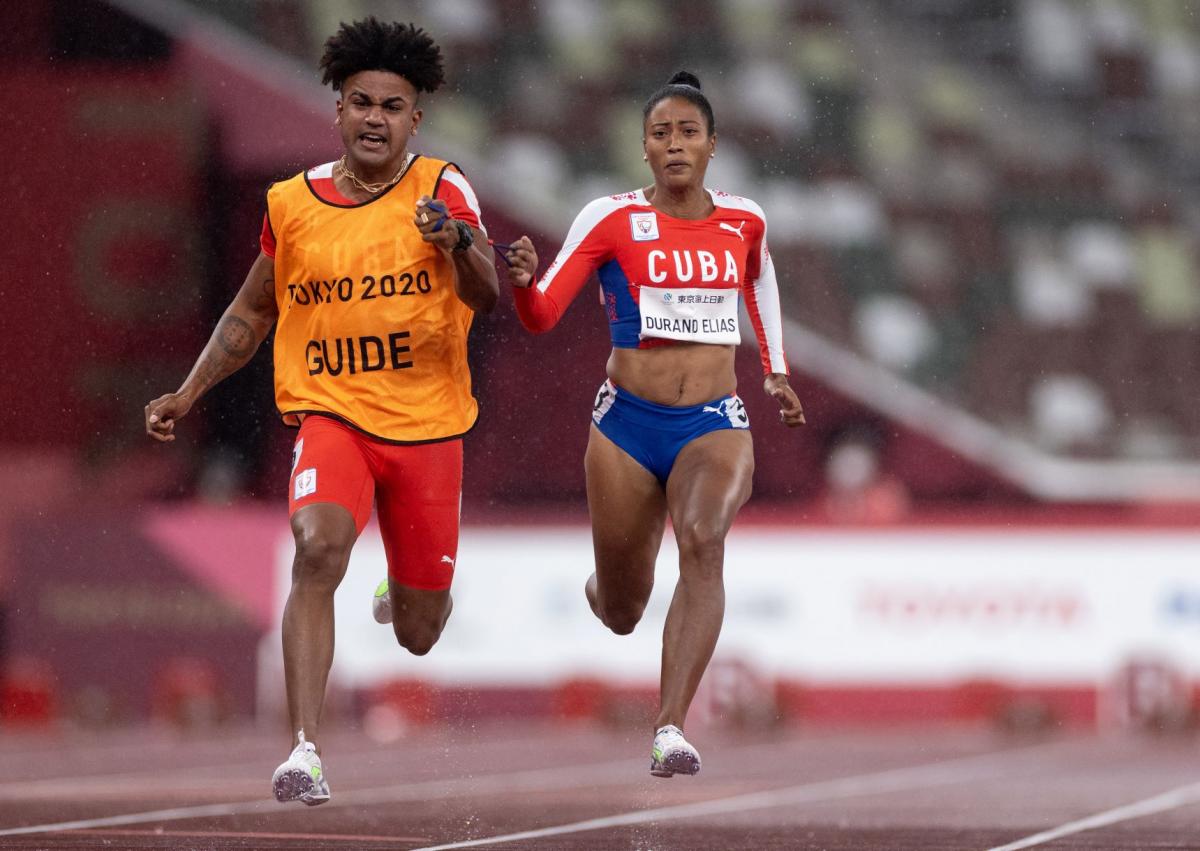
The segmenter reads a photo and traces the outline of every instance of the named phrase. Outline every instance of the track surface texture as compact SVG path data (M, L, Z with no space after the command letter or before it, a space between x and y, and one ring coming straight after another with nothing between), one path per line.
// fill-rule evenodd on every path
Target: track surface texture
M1031 739L1006 737L985 729L931 728L879 731L776 730L747 733L688 730L703 756L703 771L696 777L653 778L648 774L650 733L589 726L513 724L468 727L426 726L384 745L358 732L332 732L320 743L334 798L325 806L279 805L270 796L270 774L288 752L286 736L238 729L193 736L155 729L106 733L0 734L7 782L0 786L0 847L48 849L451 849L466 848L664 851L765 851L769 849L922 849L1092 849L1200 849L1200 747L1192 738L1062 735Z

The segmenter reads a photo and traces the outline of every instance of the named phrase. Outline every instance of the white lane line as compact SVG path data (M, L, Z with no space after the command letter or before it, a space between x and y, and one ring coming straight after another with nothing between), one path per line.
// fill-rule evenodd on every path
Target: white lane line
M93 836L110 839L117 837L131 837L184 838L218 840L241 839L274 840L300 840L310 844L323 842L364 843L388 843L393 845L398 842L416 842L425 841L428 837L384 836L344 834L288 833L255 831L246 832L214 830L208 831L172 831L156 828L137 830L101 829L75 831L75 836Z
M1046 843L1062 837L1162 812L1200 802L1200 783L1194 783L1136 802L1093 815L1004 845L992 848L987 851L1018 851Z
M412 851L444 851L513 842L650 822L693 817L702 817L891 792L928 788L996 776L997 762L1010 761L1011 756L1047 749L1059 743L1052 743L896 769L686 804L627 812L599 818L538 829L419 848Z
M645 771L645 759L625 759L548 769L535 769L486 775L477 778L434 780L338 793L321 809L426 800L430 798L462 798L474 795L500 794L514 791L533 792L598 786L602 783L627 783L630 777ZM283 812L280 805L272 800L257 799L249 801L182 807L64 822L34 825L0 830L0 836L22 835L173 821L205 817L216 817ZM727 753L743 756L758 753L777 753L789 743L772 743L731 749ZM614 775L609 781L600 779L607 771Z
M623 773L633 771L635 764L631 759L566 768L533 770L489 775L468 781L456 780L436 780L335 794L333 800L322 806L322 810L345 806L390 803L437 798L454 798L480 794L493 794L512 790L533 791L592 786L598 784L595 775L605 770L621 769ZM249 801L183 807L72 821L27 826L0 830L0 836L9 836L174 821L205 817L223 817L240 815L282 813L285 809L273 800L259 798ZM644 767L640 759L635 766Z
M107 817L29 826L0 830L0 836L10 836L40 833L58 832L92 828L122 826L157 821L168 821L209 816L229 816L254 811L260 807L265 808L265 802L259 801L252 806L248 803L240 804L223 804L170 809Z
M114 783L143 780L161 786L177 775L190 779L209 772L218 772L225 777L259 772L278 758L278 752L263 750L260 758L235 764L226 760L220 761L220 753L214 749L210 755L211 764L199 764L194 760L187 766L179 767L177 757L171 764L116 772L89 774L74 773L67 776L31 777L12 776L0 790L0 800L17 800L64 794L87 796L95 786L107 787ZM481 741L462 744L460 748L476 755L483 751L498 750L502 753L510 752L514 744L544 742L545 734L532 734L502 741ZM440 759L450 754L445 745L434 741L427 741L412 745L405 757L421 763L428 759ZM380 748L376 745L363 749L338 747L330 750L338 754L338 761L354 762L375 758ZM36 762L43 753L15 760L22 763ZM126 752L133 746L127 743L120 748ZM12 758L0 752L0 759Z

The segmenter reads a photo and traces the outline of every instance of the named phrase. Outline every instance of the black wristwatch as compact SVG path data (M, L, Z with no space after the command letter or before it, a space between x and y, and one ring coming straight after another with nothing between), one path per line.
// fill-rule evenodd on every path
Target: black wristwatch
M472 229L469 224L464 221L455 219L453 222L458 232L459 237L457 243L451 248L452 252L459 253L466 251L472 246L474 237Z

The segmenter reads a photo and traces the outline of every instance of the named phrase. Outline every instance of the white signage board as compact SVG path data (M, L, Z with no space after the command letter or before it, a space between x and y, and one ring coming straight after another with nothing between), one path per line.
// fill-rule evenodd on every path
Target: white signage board
M746 527L733 530L726 547L726 617L716 656L742 661L763 674L815 683L931 683L986 678L1050 684L1102 680L1133 658L1155 658L1192 675L1200 671L1200 531L1004 530L928 529L866 532ZM397 645L388 627L375 624L370 613L372 591L387 569L375 526L362 535L336 599L337 646L332 678L342 686L359 687L401 676L466 684L539 685L577 676L595 676L619 682L657 682L662 628L677 575L677 552L669 528L658 561L655 588L644 619L632 636L613 636L594 618L584 599L583 584L593 568L590 534L586 528L464 528L454 582L455 609L441 640L426 657L413 657ZM281 542L277 567L279 615L290 583L291 541ZM278 654L278 633L265 639L264 655Z

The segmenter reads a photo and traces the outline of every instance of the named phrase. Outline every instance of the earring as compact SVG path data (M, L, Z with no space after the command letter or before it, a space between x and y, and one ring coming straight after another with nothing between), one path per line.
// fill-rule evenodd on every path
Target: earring
M643 157L643 161L648 161L648 156L644 154Z
M417 134L417 130L415 127L411 129L410 134L410 135L415 137Z
M341 124L341 117L340 115L335 118L335 120L332 126L337 126Z

